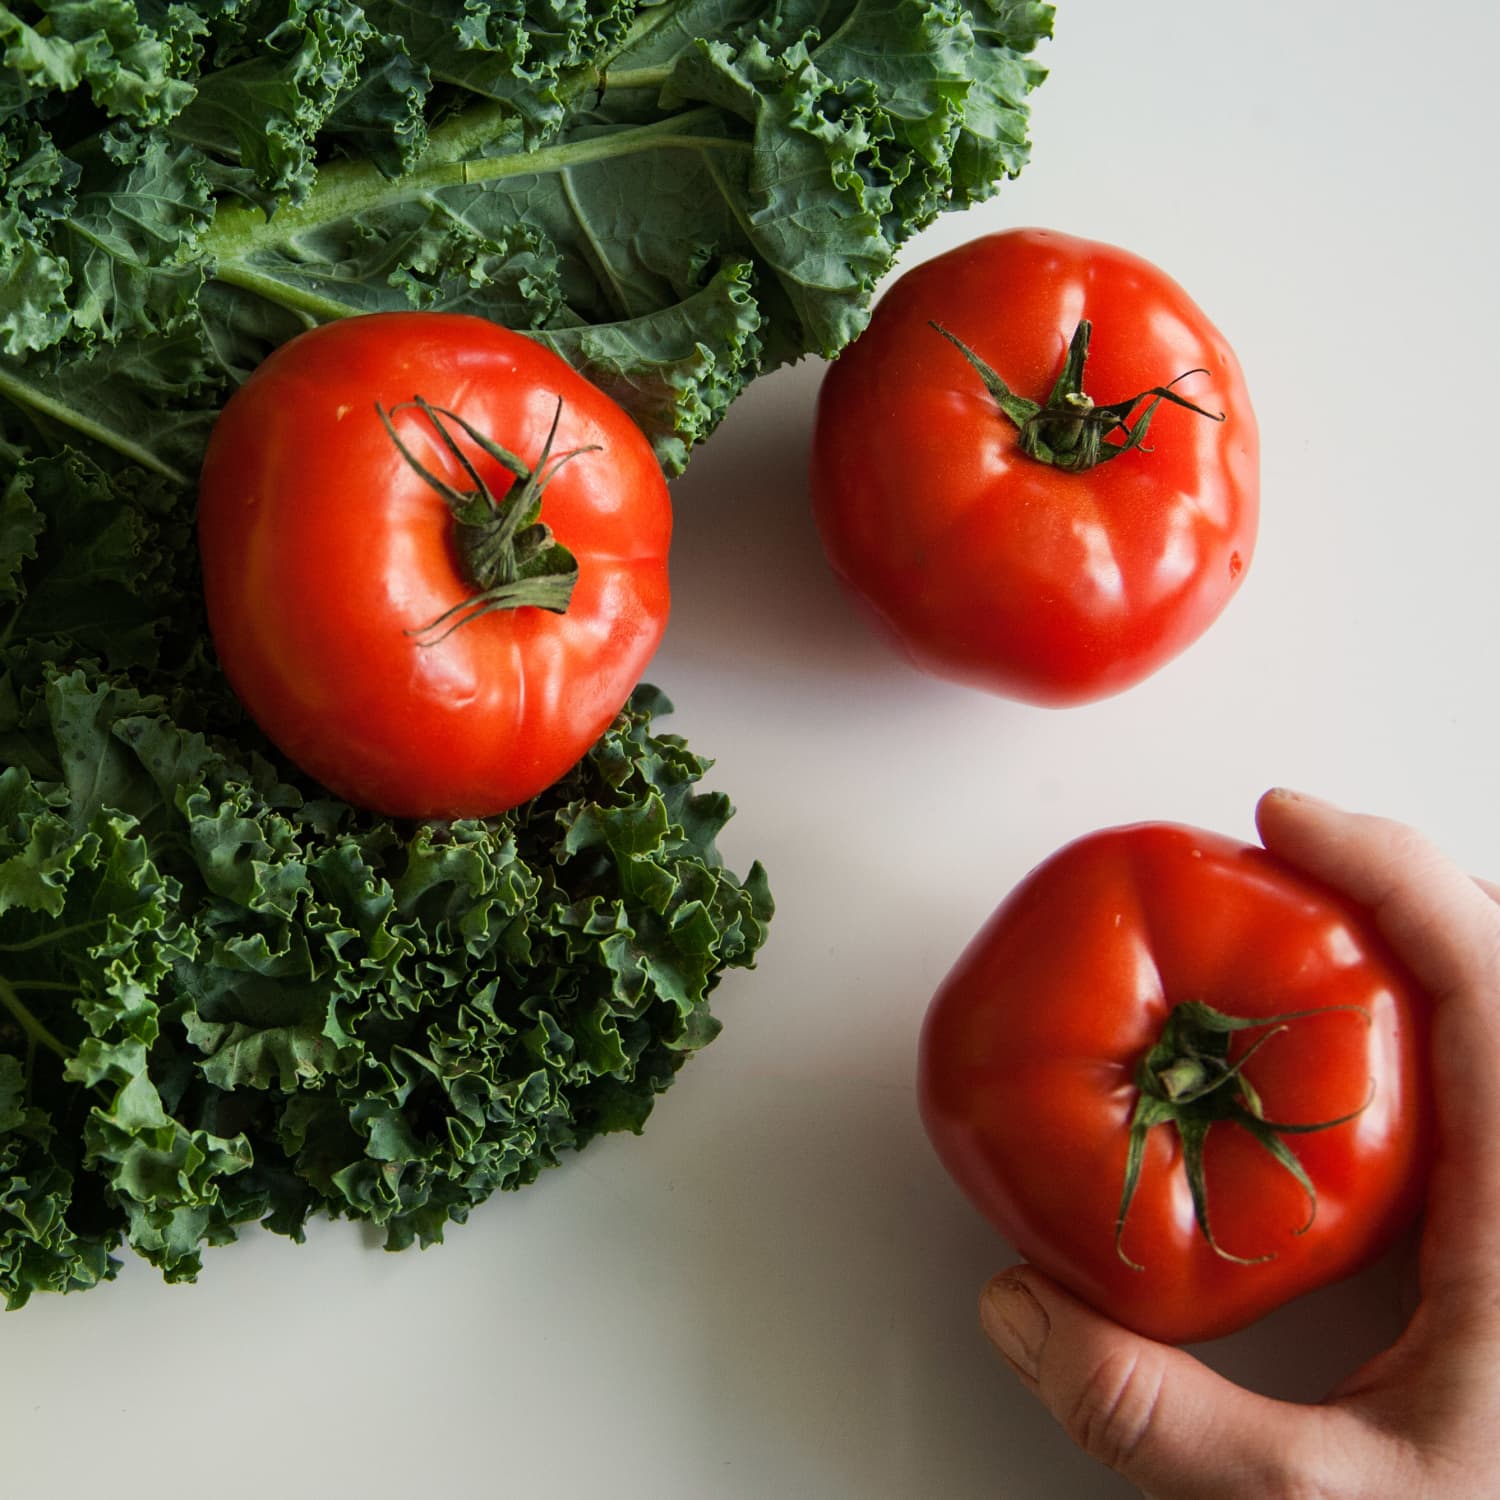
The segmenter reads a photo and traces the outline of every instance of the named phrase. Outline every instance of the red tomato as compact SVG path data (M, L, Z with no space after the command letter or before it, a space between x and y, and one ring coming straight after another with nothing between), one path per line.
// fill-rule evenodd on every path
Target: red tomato
M1239 366L1229 346L1179 286L1139 257L1106 245L1034 228L984 237L919 265L901 277L877 303L869 327L830 367L820 392L810 474L816 520L832 567L918 667L1040 705L1073 705L1121 691L1157 669L1199 636L1224 608L1251 562L1258 521L1258 431ZM1028 456L1019 430L968 358L933 323L966 345L1036 418L1027 427L1042 457ZM1081 382L1093 411L1054 390L1081 322L1092 326ZM1171 392L1203 408L1201 413L1149 395L1175 381ZM1063 416L1033 412L1056 394ZM1076 468L1090 447L1101 457L1092 467Z
M606 728L633 689L666 628L671 510L664 477L644 436L608 397L538 343L477 318L433 312L361 316L314 329L274 351L226 405L208 447L200 488L199 534L210 627L224 672L251 715L282 753L342 798L385 814L418 818L490 815L521 802L564 775Z
M920 1112L941 1161L967 1194L1023 1257L1114 1319L1157 1339L1186 1343L1232 1332L1295 1296L1349 1274L1384 1250L1418 1212L1428 1164L1431 1111L1427 1073L1428 1001L1389 954L1364 913L1258 848L1178 825L1144 824L1097 833L1072 843L1034 870L996 911L938 990L922 1030L919 1067ZM1244 1029L1196 1027L1205 1005ZM1133 1147L1140 1173L1128 1192Z

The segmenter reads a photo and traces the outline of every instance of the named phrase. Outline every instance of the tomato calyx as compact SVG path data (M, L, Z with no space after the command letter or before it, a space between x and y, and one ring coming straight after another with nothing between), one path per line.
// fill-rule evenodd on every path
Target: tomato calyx
M1171 387L1195 374L1208 374L1202 366L1183 372L1165 385L1155 386L1121 401L1098 406L1082 387L1092 330L1090 320L1080 320L1072 337L1062 371L1044 404L1019 396L985 360L949 330L934 321L929 325L955 345L973 367L1001 411L1018 428L1020 448L1030 457L1067 472L1081 473L1143 446L1153 418L1163 400L1220 423L1227 414L1207 410L1173 391ZM1138 416L1131 417L1143 401L1149 403Z
M420 628L406 632L423 645L435 645L462 626L493 611L528 606L563 614L567 609L578 575L578 561L539 518L544 488L565 462L600 445L588 445L551 457L563 405L560 396L539 458L534 468L450 410L434 406L419 395L389 410L377 403L376 412L405 461L445 499L453 518L455 545L463 574L476 591ZM398 435L392 419L397 412L420 410L475 487L462 492L422 464ZM455 423L482 451L513 476L515 482L498 498L444 423Z
M1234 1017L1196 1000L1174 1005L1156 1043L1147 1051L1136 1072L1139 1095L1130 1121L1126 1172L1115 1232L1115 1252L1132 1270L1144 1269L1123 1250L1124 1228L1141 1172L1147 1136L1159 1125L1173 1125L1178 1132L1197 1225L1210 1247L1222 1258L1246 1266L1274 1259L1272 1254L1244 1258L1220 1247L1210 1224L1204 1168L1204 1144L1213 1125L1228 1121L1247 1131L1300 1185L1308 1197L1309 1217L1295 1232L1302 1235L1313 1225L1317 1210L1317 1192L1303 1165L1281 1137L1321 1131L1351 1122L1369 1106L1374 1089L1358 1109L1335 1118L1305 1124L1267 1120L1259 1095L1244 1072L1246 1064L1270 1040L1288 1029L1288 1023L1335 1009L1355 1010L1370 1022L1370 1014L1363 1007L1345 1006L1259 1018ZM1234 1062L1229 1059L1230 1043L1236 1033L1269 1027Z

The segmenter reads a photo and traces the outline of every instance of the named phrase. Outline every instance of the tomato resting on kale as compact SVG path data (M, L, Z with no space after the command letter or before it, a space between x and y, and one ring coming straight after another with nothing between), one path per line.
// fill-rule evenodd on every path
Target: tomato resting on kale
M810 471L815 517L830 564L883 631L922 669L1026 701L1057 707L1118 693L1155 671L1203 634L1239 587L1251 560L1259 520L1257 427L1240 368L1231 348L1179 285L1144 260L1114 247L1043 230L1017 230L977 239L907 271L881 298L864 333L832 363L820 392Z
M412 312L360 316L310 330L273 352L226 405L209 442L200 489L199 535L210 628L223 671L251 716L286 757L339 796L379 813L416 818L491 815L532 797L566 773L607 728L634 689L666 626L671 509L665 479L648 443L623 410L564 361L528 338L469 315Z
M1349 1275L1384 1251L1418 1213L1430 1162L1429 1001L1389 953L1367 914L1259 848L1178 825L1142 824L1098 832L1070 844L1032 871L997 909L939 988L926 1017L919 1052L921 1116L939 1158L965 1193L1024 1258L1115 1320L1151 1337L1180 1344L1230 1333L1300 1294Z

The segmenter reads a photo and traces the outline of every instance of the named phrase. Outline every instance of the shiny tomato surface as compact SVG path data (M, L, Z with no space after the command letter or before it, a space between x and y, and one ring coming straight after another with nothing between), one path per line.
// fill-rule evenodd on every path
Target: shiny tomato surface
M820 393L810 475L816 520L829 561L885 633L923 670L1045 706L1076 704L1119 692L1156 670L1200 636L1239 588L1252 559L1259 511L1258 431L1240 366L1228 344L1181 287L1157 268L1125 250L1047 230L1025 229L982 237L914 267L881 296L867 330L830 366ZM1030 457L973 365L933 322L967 345L1020 396L1045 405L1081 321L1093 326L1082 386L1100 407L1167 384L1211 415L1160 402L1141 445L1079 473Z
M1175 824L1142 824L1095 833L1069 845L1026 876L978 934L931 1001L920 1044L919 1093L922 1118L940 1159L969 1197L1020 1254L1109 1316L1147 1335L1171 1342L1199 1341L1236 1330L1293 1297L1352 1273L1385 1249L1420 1209L1429 1159L1428 1001L1387 951L1366 914L1258 848ZM1131 1129L1143 1091L1141 1067L1183 1001L1260 1024L1233 1035L1226 1063L1254 1054L1214 1097L1229 1114L1250 1104L1263 1122L1276 1122L1308 1181L1304 1186L1242 1122L1226 1117L1208 1126L1202 1153L1206 1231L1196 1215L1181 1132L1170 1122L1146 1130L1138 1182L1121 1221Z
M337 795L381 813L416 818L493 814L536 794L566 773L601 734L636 686L668 619L671 509L664 477L646 439L617 405L561 359L528 338L468 316L414 312L357 317L313 329L274 351L226 405L208 446L200 490L199 536L210 625L222 668L251 715L284 754ZM477 594L457 548L454 511L433 477L460 495L478 492L460 454L501 504L521 481L454 421L442 418L452 449L414 398L459 418L528 466L538 469L555 419L538 519L576 560L576 579L563 612L532 605L490 609L450 630L433 626ZM382 407L409 458L380 418Z

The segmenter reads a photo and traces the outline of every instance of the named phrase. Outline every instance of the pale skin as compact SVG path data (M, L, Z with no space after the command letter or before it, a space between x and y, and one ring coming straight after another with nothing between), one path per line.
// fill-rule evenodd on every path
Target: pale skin
M1469 877L1416 831L1389 820L1347 812L1300 794L1277 790L1262 797L1255 818L1265 847L1369 908L1395 951L1434 1000L1433 1080L1437 1104L1435 1158L1421 1236L1418 1306L1398 1342L1343 1381L1322 1403L1305 1406L1271 1399L1237 1387L1185 1352L1144 1339L1106 1320L1030 1267L1016 1266L993 1279L980 1298L981 1326L1002 1355L1080 1447L1156 1500L1490 1500L1500 1495L1500 1081L1500 888Z

